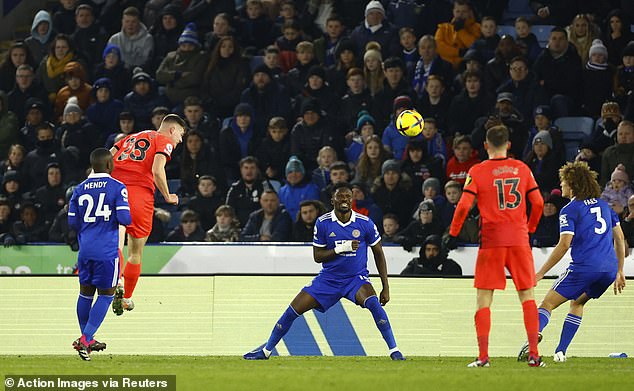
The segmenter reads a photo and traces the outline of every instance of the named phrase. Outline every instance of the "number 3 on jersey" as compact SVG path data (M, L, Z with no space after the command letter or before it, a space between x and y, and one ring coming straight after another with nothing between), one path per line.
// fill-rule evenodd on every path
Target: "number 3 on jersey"
M96 222L96 217L103 217L104 221L108 221L112 213L108 204L104 204L105 193L100 193L96 209L94 215L91 215L94 205L94 201L93 197L89 194L84 194L79 197L78 202L80 206L84 206L86 204L85 212L83 218L84 222L88 223L92 223Z
M595 233L600 235L606 232L607 228L607 223L605 219L602 216L600 207L592 207L591 209L590 207L590 212L597 215L596 216L597 222L601 223L599 228L595 227L594 230Z
M126 140L122 147L123 150L116 160L121 161L129 158L133 160L140 161L144 160L146 155L146 151L150 148L150 142L146 139L137 139L133 136Z
M498 206L500 210L509 209L513 209L517 208L520 204L522 200L522 196L518 190L518 186L520 182L520 178L513 177L515 178L495 179L493 184L497 187L498 201ZM507 194L506 187L510 187Z

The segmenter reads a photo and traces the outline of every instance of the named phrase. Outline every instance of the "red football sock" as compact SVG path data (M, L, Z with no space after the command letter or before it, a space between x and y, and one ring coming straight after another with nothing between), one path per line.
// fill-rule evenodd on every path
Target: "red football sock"
M485 307L478 310L475 315L475 321L476 333L478 342L479 350L479 355L478 360L484 361L488 359L488 348L489 336L491 325L491 313L489 307Z
M123 272L124 280L124 288L125 292L124 294L124 298L131 298L132 295L137 283L139 277L141 273L141 264L133 264L128 261Z
M529 346L529 355L535 357L539 357L538 348L539 318L538 311L534 300L528 300L522 303L525 327L526 329Z

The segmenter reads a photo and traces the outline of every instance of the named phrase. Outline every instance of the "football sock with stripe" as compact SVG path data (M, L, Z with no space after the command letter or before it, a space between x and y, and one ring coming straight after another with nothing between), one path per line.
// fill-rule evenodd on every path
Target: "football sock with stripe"
M542 332L544 328L548 325L551 315L549 311L544 308L540 308L538 309L539 319L539 332Z
M395 340L388 317L385 311L378 300L377 296L370 296L365 300L364 305L371 313L379 330L388 346L388 348L391 351L397 347Z
M91 308L94 296L88 296L79 294L76 308L79 325L82 333L88 321Z
M127 262L123 273L124 279L124 298L131 298L141 273L141 264L134 264Z
M283 336L287 333L293 323L299 316L293 308L289 305L274 327L270 336L264 348L265 354L270 355L270 353L275 347L279 342Z
M525 327L529 344L529 356L534 357L539 357L538 348L539 320L538 311L534 300L527 300L522 303L523 314Z
M484 361L488 359L488 348L489 336L491 325L491 312L489 307L485 307L478 310L475 314L475 325L478 344L479 349L479 353L478 360Z
M91 341L94 337L94 335L99 327L103 321L106 315L113 300L114 296L112 295L109 296L105 295L99 295L95 303L92 307L90 311L90 315L87 323L83 331L83 335L86 337L86 341Z
M566 317L564 323L560 339L559 344L555 350L555 352L561 351L565 354L567 349L578 329L581 323L582 317L577 316L570 313Z

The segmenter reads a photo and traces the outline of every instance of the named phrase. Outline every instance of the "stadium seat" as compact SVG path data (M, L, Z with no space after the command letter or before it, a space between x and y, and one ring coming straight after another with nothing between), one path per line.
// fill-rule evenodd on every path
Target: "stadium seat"
M502 23L507 24L513 25L516 18L522 16L529 18L534 15L534 13L529 4L529 0L508 0L508 4L502 15Z
M590 117L562 117L555 120L554 125L558 126L561 129L564 140L582 140L591 135L594 125L594 120Z
M264 56L258 55L254 56L253 56L250 61L250 67L252 73L255 69L256 68L261 65L264 64Z
M554 125L558 126L561 130L565 147L567 161L573 161L578 152L581 142L591 135L594 125L594 120L589 117L562 117L555 120Z
M168 185L169 192L174 194L177 193L181 186L181 180L179 179L168 179L167 183Z
M550 25L535 25L531 28L532 34L533 32L536 36L538 41L541 47L546 47L547 43L548 43L549 37L551 31L554 26Z
M514 26L503 25L499 25L497 28L497 32L500 37L504 36L505 35L509 35L515 38L516 36L516 32Z
M633 23L630 27L631 32L634 32L634 25Z

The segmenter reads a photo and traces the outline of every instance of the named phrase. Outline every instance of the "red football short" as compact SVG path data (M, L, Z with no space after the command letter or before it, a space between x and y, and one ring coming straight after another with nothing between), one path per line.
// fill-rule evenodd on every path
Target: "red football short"
M148 237L152 229L152 224L154 208L154 195L151 189L139 186L127 186L129 203L132 222L130 226L127 227L126 232L135 238L141 238Z
M536 284L534 262L530 246L515 246L511 247L503 247L479 249L475 269L474 287L481 289L505 289L506 285L506 281L505 266L509 272L518 291L533 288Z

